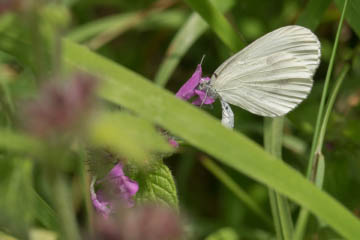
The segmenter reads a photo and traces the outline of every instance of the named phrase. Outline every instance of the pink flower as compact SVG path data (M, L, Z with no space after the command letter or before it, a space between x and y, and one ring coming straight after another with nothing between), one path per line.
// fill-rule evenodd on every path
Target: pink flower
M0 14L10 11L19 10L21 9L22 5L25 5L22 0L1 0L0 3Z
M134 206L134 202L133 197L137 192L139 188L138 183L132 180L124 174L122 165L119 163L114 166L114 167L109 173L106 177L100 180L96 181L96 178L94 178L91 184L90 189L90 193L92 202L94 207L99 214L106 218L112 213L113 209L113 205L116 204L116 201L123 201L129 208ZM98 192L95 192L94 185L98 182L105 186L109 190L110 188L110 194L105 195L103 191L99 190Z
M102 219L96 219L95 224L96 239L119 240L179 240L184 239L184 233L183 222L181 218L175 210L161 205L144 205L130 209L119 209L113 217L107 221L102 221Z
M169 143L169 144L175 148L178 148L179 144L178 143L175 139L171 138L170 137L168 141Z
M191 103L195 105L207 104L211 104L216 100L209 96L208 96L206 92L202 90L197 89L200 83L210 81L210 78L206 77L202 79L202 69L201 64L198 64L196 69L195 71L189 80L180 88L176 94L177 97L184 100L188 100L194 96L198 97Z
M24 111L24 121L26 129L35 136L42 137L48 137L56 133L62 133L69 130L78 125L91 108L93 100L97 80L89 74L76 74L68 81L63 85L57 82L48 82L41 90L37 98L25 104Z

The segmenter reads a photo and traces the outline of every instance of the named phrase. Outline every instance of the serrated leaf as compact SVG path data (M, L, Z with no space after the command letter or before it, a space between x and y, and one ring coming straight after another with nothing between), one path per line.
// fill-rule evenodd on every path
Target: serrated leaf
M176 188L174 180L171 172L167 166L160 161L156 161L153 165L150 170L140 172L135 180L139 183L139 190L135 197L136 198L136 202L141 204L149 202L161 203L173 207L178 208L178 200Z

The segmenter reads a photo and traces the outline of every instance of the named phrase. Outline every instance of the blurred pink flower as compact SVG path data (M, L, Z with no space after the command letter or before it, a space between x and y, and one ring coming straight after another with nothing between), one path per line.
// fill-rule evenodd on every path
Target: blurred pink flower
M169 138L168 142L170 142L168 143L174 147L174 148L178 148L179 144L178 143L175 139L171 138Z
M41 137L47 137L56 132L63 132L75 126L89 110L92 104L95 87L97 82L94 77L86 74L76 74L63 86L56 82L50 82L42 88L37 99L31 101L24 106L24 122L27 130L34 135Z
M119 209L113 218L108 221L102 221L97 218L96 225L96 239L119 240L180 240L184 238L184 233L181 218L175 210L165 206L157 205L147 205L129 209Z
M139 188L138 183L125 176L121 163L117 163L113 168L106 177L97 181L94 178L90 187L90 193L92 202L94 207L99 214L106 218L112 213L113 209L113 205L117 203L117 201L121 201L125 203L127 207L134 207L134 202L133 197L137 192ZM110 194L107 194L103 191L95 192L95 187L94 185L98 182L105 186L106 190L111 190Z
M20 9L23 4L23 1L21 0L0 0L0 14L7 12L7 11L11 11Z

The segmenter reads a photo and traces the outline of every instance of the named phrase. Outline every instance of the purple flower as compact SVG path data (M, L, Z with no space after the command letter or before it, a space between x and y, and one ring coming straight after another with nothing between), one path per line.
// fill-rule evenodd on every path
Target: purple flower
M196 96L198 97L191 103L195 105L207 104L211 104L216 100L207 95L205 91L197 89L200 83L210 81L210 78L206 77L202 79L202 69L201 64L198 64L196 69L195 71L191 77L179 90L176 94L177 97L184 100L188 100L193 97Z
M63 85L57 82L48 82L41 90L38 97L24 105L24 121L26 129L35 136L44 137L48 137L56 133L62 133L70 130L74 127L78 126L81 121L91 108L93 100L97 80L90 75L84 74L76 74L68 81Z
M169 144L175 148L178 148L179 144L178 143L175 139L171 138L168 139Z
M94 178L91 184L90 189L90 193L92 202L94 207L99 214L106 218L112 213L113 209L113 204L116 204L117 199L126 203L127 207L134 207L134 202L133 197L137 192L139 188L138 183L125 176L122 165L119 163L114 166L114 167L109 173L106 177L100 180L96 181L96 178ZM102 191L95 192L94 186L96 182L101 183L108 190L110 194L106 194Z
M21 9L22 5L25 5L22 0L1 0L0 3L0 14L10 11L19 10Z
M101 193L100 192L96 193L95 190L94 186L96 181L96 178L93 178L92 182L90 186L90 195L93 205L97 212L107 219L111 212L110 208L109 207L109 202L106 202L103 198Z
M196 69L195 71L189 80L180 88L176 94L177 97L184 100L188 100L192 97L195 96L195 90L198 85L199 85L202 75L202 69L201 64L198 64Z
M161 205L144 205L136 208L128 209L119 209L113 217L107 221L102 221L102 219L96 219L95 223L96 239L119 240L177 240L184 239L184 235L183 222L181 218L175 210Z
M137 192L139 188L138 183L132 180L126 176L125 175L123 171L122 166L119 162L117 165L115 165L108 175L108 178L111 183L115 186L116 186L115 190L118 195L126 201L129 207L132 207L134 204L133 198L132 198Z

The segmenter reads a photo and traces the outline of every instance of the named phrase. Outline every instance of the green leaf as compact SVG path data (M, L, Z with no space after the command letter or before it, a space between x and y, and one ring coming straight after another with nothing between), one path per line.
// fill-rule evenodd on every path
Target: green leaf
M337 88L335 85L335 90L333 95L328 105L331 107L326 110L324 109L326 100L333 67L334 66L335 58L344 19L345 18L348 4L349 0L345 0L335 39L334 46L332 50L330 61L327 72L326 76L320 104L317 117L315 129L313 137L309 160L308 163L306 177L314 182L316 179L316 175L318 172L321 174L317 168L322 166L320 162L320 166L316 160L316 156L320 161L322 155L321 151L324 137L326 129L327 121L332 108L331 101L335 101L335 97L343 79L348 71L348 67L345 67L340 81L338 81ZM296 226L293 240L303 239L308 219L309 213L308 209L302 208L297 219ZM324 220L322 218L318 216L320 220Z
M318 188L322 189L323 185L323 183L325 172L325 161L324 157L322 153L318 153L316 157L317 165L317 170L315 180L315 184Z
M103 113L93 121L89 129L90 133L90 137L94 145L100 147L107 148L115 152L128 159L137 161L138 162L142 162L149 158L152 153L170 152L174 149L165 141L165 137L160 136L151 123L147 121L124 112L113 112L111 113Z
M102 79L102 84L98 92L99 96L115 104L122 105L148 120L165 128L184 139L190 144L215 157L220 161L236 170L249 176L255 180L267 185L308 209L327 223L346 238L355 239L360 235L360 222L336 200L327 194L321 191L307 180L298 172L277 160L248 138L239 133L225 129L219 121L193 106L178 99L171 93L154 85L143 77L111 61L92 52L86 48L65 40L63 44L63 57L68 67L92 73ZM13 44L17 43L20 47L31 46L10 36L5 32L0 34L6 41L0 41L0 49L11 52Z
M358 37L360 37L360 24L359 26L360 18L360 0L350 0L348 4L348 9L345 17L347 21L350 25L353 30L354 30ZM346 1L342 0L335 0L335 2L337 6L340 10L343 9L344 3Z
M240 37L236 33L233 28L223 15L217 8L214 4L207 0L184 0L194 10L208 23L211 28L224 43L227 46L234 52L238 51L245 46L245 43L241 41Z
M106 17L104 17L80 26L70 32L67 36L68 39L78 42L83 42L101 33L110 29L126 29L129 25L133 26L133 22L137 20L141 14L138 12L134 12L130 13L125 13L113 15ZM143 17L139 23L134 26L136 29L140 29L144 28L148 29L161 28L165 28L167 27L174 28L178 27L180 23L184 22L185 16L184 11L178 10L167 10L169 11L159 12Z
M327 103L324 115L323 121L321 125L321 127L319 131L319 139L315 148L317 152L321 152L321 148L322 149L325 136L328 123L331 114L333 109L334 104L340 88L350 68L349 64L345 64L337 80L336 81Z
M137 175L135 179L139 184L139 190L135 196L136 202L141 204L149 202L162 203L172 207L178 208L178 200L176 188L174 180L171 172L165 164L160 161L156 161L149 167L151 168L146 170L142 169Z
M54 232L43 229L35 228L34 228L30 230L30 240L57 240L58 238L57 234Z
M238 240L239 238L236 232L236 231L231 228L223 228L213 233L206 238L205 240Z
M2 193L0 197L0 209L1 213L0 218L0 229L5 229L11 234L22 239L26 238L29 226L33 220L33 209L34 205L33 196L33 178L32 174L33 168L33 162L29 159L16 157L7 159L12 165L10 176L6 180L6 182L1 182Z
M111 29L119 29L126 28L129 24L137 19L139 14L137 11L133 13L128 13L110 16L93 21L83 25L70 32L67 36L68 39L78 42L82 42L106 30Z
M24 134L16 133L6 129L0 129L0 148L3 149L10 151L17 152L37 153L41 152L42 148L41 142L35 139L25 135Z
M4 233L0 231L0 239L5 240L17 240L17 238L11 236Z
M271 219L269 217L264 211L251 197L244 189L240 186L223 170L214 162L209 158L205 157L201 159L201 163L216 177L231 191L250 209L256 214L267 224L272 227Z
M32 192L33 198L34 208L33 213L35 218L42 224L49 229L54 230L58 229L58 225L57 218L55 212L41 196L33 189L33 194Z
M165 57L160 66L156 74L155 79L156 83L161 86L165 86L169 78L174 71L177 66L182 58L189 49L194 43L209 27L207 23L196 13L193 13L188 19L186 23L180 29L172 40L166 52ZM236 4L234 0L211 1L218 8L220 12L226 12Z
M64 40L64 59L69 66L91 73L102 79L102 85L98 92L99 96L111 102L128 108L146 119L159 125L181 137L192 145L215 157L220 161L238 171L243 173L260 182L267 185L313 212L345 237L353 239L360 235L360 222L336 200L327 194L321 191L307 180L298 172L267 153L258 145L243 135L239 133L225 129L218 120L189 104L178 99L171 93L154 85L143 77L119 65L92 52L86 48Z
M321 17L326 9L327 9L331 2L331 0L311 0L307 3L306 7L298 19L296 23L299 25L306 27L310 29L316 29L316 28L320 23Z
M275 191L269 188L269 195L271 208L275 225L275 228L278 239L291 239L293 232L293 224L289 207L287 199L283 196ZM264 146L265 150L280 160L282 157L283 130L284 117L280 117L276 118L264 118Z
M288 133L284 133L283 140L283 146L287 148L295 153L300 155L304 155L306 153L307 149L307 143L302 139L296 136L292 135Z

